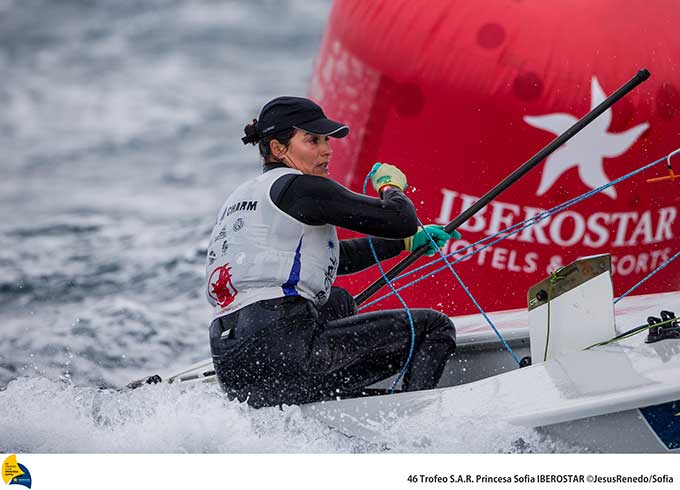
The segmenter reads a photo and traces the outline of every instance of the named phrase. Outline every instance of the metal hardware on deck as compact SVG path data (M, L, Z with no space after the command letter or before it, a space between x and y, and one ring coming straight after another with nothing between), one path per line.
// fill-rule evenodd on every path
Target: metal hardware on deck
M554 300L597 276L608 271L611 275L611 257L607 254L602 255L582 258L554 272L560 277L560 281L551 281L550 277L531 287L528 292L528 306L530 311L546 303L550 300ZM547 294L550 289L552 294Z
M680 338L680 326L674 313L670 311L665 310L660 313L661 318L649 316L647 322L650 327L648 335L645 341L647 343L653 343L661 340L673 338ZM661 323L665 325L657 325Z

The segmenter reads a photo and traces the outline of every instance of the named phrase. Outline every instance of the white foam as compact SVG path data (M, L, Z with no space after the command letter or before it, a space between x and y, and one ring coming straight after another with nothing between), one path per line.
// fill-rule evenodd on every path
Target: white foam
M532 451L549 452L574 449L559 446L543 439L534 431L522 430L488 420L464 420L452 414L426 413L416 418L397 417L383 421L380 429L385 440L370 444L358 439L346 437L312 418L304 417L298 407L270 408L254 410L243 403L228 400L215 385L153 385L130 391L99 390L41 378L22 378L11 382L0 394L0 449L4 452L93 452L210 453L221 452L246 453L393 452L503 452Z

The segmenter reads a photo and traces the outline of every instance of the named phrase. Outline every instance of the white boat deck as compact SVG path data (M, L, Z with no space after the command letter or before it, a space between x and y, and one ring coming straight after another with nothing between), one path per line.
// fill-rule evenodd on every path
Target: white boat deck
M645 344L646 331L620 342L583 351L568 353L546 362L519 369L515 367L510 371L473 382L421 392L399 393L383 396L325 402L305 406L304 411L347 433L370 439L371 430L397 411L401 416L446 417L455 413L456 417L487 417L526 427L540 427L621 412L680 400L680 339L669 339L649 344ZM617 306L617 332L623 332L645 323L648 316L658 316L662 309L680 313L680 292L667 293L624 298ZM493 343L494 335L479 314L456 319L461 347L474 340ZM493 313L501 332L519 337L528 333L526 310Z

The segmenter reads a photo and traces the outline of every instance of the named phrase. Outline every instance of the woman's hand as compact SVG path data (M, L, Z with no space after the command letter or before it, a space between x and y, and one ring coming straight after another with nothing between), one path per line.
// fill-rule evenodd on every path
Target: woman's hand
M387 186L395 187L403 191L407 188L406 176L395 166L389 164L375 163L373 167L369 173L369 177L374 188L378 194L381 194L382 189Z
M427 256L432 256L451 239L460 239L461 237L460 233L455 230L449 233L444 230L444 226L430 224L432 225L426 225L427 235L422 229L414 235L405 239L404 240L406 251L410 251L415 250L426 244L428 244L430 248L426 253ZM427 234L429 234L438 247L436 249L428 237Z

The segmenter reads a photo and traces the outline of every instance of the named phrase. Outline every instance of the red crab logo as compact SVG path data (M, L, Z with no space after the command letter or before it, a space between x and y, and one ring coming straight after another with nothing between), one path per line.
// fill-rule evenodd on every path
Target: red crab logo
M225 307L232 303L238 293L232 282L231 269L228 263L225 265L217 268L212 272L209 280L210 286L209 294L221 307ZM213 283L213 281L216 276L216 279Z

